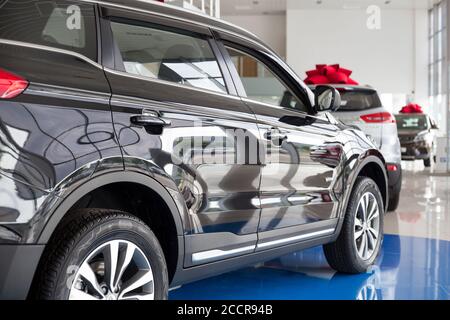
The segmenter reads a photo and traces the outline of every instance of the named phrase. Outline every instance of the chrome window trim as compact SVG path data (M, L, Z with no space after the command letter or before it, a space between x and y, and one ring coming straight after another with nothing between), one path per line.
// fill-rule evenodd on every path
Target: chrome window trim
M111 95L110 93L102 92L97 92L75 88L58 86L39 83L34 82L30 84L24 92L24 94L36 95L50 97L59 97L71 99L76 100L88 101L93 102L100 102L108 105Z

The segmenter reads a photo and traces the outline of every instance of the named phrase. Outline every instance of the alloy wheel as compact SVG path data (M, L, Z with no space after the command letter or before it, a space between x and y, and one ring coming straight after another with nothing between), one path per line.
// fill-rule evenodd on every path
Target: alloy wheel
M367 192L360 198L354 223L354 240L356 249L359 257L364 260L370 259L376 250L380 236L380 212L378 202L375 196L371 192Z
M105 243L93 250L77 270L72 284L70 289L69 300L154 300L154 279L152 270L149 261L140 248L133 243L125 240L113 240Z

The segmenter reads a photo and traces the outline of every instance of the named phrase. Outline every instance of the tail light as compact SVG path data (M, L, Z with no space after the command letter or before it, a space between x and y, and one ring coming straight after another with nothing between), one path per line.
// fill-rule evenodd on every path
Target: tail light
M22 93L27 87L29 83L24 79L18 76L1 69L0 70L0 99L10 99L16 97Z
M361 116L361 118L364 122L369 123L396 123L395 117L392 114L388 112L383 112L379 113L375 113Z
M388 164L387 166L387 170L393 172L399 171L398 170L398 166L394 164Z

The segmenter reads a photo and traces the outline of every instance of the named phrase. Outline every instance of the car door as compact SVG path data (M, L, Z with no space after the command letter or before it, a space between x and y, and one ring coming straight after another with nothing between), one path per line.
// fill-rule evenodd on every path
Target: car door
M263 164L260 194L262 211L260 220L258 250L267 249L271 247L331 234L334 232L337 219L338 202L333 192L335 178L343 149L337 138L338 129L325 118L308 115L311 109L307 93L284 80L287 75L268 54L262 54L255 50L243 44L224 41L223 49L228 56L229 68L233 71L244 101L255 113L260 132L261 144L265 146L265 156Z
M122 149L126 169L152 175L168 188L181 195L186 214L183 218L185 225L185 267L254 252L260 212L258 194L261 172L261 168L257 161L251 159L250 145L258 142L258 130L254 114L237 96L229 75L208 28L172 20L154 15L143 15L125 10L119 10L105 6L102 10L102 30L104 35L110 35L104 42L105 73L111 85L112 95L111 103L116 133ZM244 137L244 143L235 140L236 134Z

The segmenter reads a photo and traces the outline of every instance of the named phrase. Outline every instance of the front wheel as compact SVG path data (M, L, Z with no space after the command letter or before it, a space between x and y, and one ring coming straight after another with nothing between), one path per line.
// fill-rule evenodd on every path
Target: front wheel
M324 245L324 252L327 260L331 267L340 272L347 273L361 273L366 271L374 262L379 254L383 238L383 226L384 208L381 194L377 185L372 179L364 177L359 177L355 182L344 219L340 235L334 243Z
M167 298L168 288L168 280L166 264L162 250L155 235L141 220L124 212L98 209L86 209L72 213L72 220L61 229L51 243L44 258L38 289L38 298L42 299L71 300L159 300Z
M424 166L428 168L431 167L431 158L427 158L429 159L424 159L423 162L424 162Z

